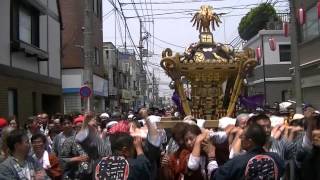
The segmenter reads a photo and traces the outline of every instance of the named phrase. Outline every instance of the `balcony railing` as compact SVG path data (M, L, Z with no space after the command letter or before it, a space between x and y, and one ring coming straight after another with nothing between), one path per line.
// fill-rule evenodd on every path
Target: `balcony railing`
M282 30L283 28L283 22L290 22L290 14L288 13L277 13L277 17L273 18L270 18L268 23L267 24L267 29L270 30Z

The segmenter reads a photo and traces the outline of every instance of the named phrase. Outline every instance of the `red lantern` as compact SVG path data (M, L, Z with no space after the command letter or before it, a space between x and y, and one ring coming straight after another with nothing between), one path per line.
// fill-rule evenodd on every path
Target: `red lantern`
M270 37L272 38L269 38L269 45L271 50L274 51L276 50L276 43L274 39L275 38Z
M259 45L256 49L256 57L258 61L258 63L260 63L261 57L261 49Z
M283 22L283 28L284 36L287 37L288 37L289 27L289 23L287 22Z
M298 16L300 25L303 25L305 22L305 10L303 8L299 8L298 12Z
M318 17L319 20L320 18L320 0L319 1L317 5Z

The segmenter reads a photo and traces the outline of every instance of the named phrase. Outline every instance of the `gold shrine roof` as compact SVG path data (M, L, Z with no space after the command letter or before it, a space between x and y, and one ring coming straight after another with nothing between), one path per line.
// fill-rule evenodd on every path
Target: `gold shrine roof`
M210 6L201 6L200 10L194 16L192 20L196 26L197 30L200 32L199 37L199 41L191 44L185 51L183 54L177 54L173 57L171 49L167 49L163 51L162 56L162 60L161 65L166 71L168 75L172 77L181 75L188 76L193 76L193 74L198 73L205 74L213 71L216 73L223 73L219 75L225 76L228 75L224 73L236 73L240 69L244 67L240 63L249 60L254 60L254 51L248 49L244 52L235 52L232 46L227 44L220 43L216 43L210 29L215 30L215 26L219 27L221 21L219 16L221 15L214 12L213 8ZM255 67L254 62L250 62L250 66Z

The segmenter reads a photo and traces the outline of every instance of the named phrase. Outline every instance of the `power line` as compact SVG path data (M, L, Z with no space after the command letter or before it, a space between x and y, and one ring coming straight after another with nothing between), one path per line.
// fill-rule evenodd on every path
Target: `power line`
M145 19L144 9L143 9L142 5L141 0L140 0L140 4L139 2L141 9L142 15L144 18ZM134 2L134 1L133 0L133 2Z
M137 16L137 18L138 16L140 21L141 19L139 15L138 11L134 3L132 5L134 9ZM135 2L132 0L131 0L131 2Z
M150 16L152 15L149 15L147 3L142 3L142 0L138 1L141 3L140 6L143 14L143 12L144 12L142 4L145 4L146 8L146 16L144 16L144 20L147 24L150 20ZM150 30L150 25L148 31L145 26L142 24L143 28L144 26L145 31L149 32ZM149 41L146 42L147 46L147 51L148 49L149 43L147 42ZM143 45L143 42L142 43Z
M158 44L157 45L154 41L153 44L159 48L163 49L167 49L163 47ZM147 40L150 42L151 42L151 40Z
M116 11L120 12L122 16L122 18L119 18L124 21L126 28L127 31L129 35L129 38L134 48L134 49L139 56L139 51L138 51L134 42L132 38L130 30L127 23L126 18L123 12L122 7L120 3L120 0L118 0L118 2L120 5L120 7L121 11L119 11L119 10L114 3L110 0L108 0L111 4L116 10Z
M185 16L175 17L171 16L165 17L157 17L153 18L156 19L160 20L163 19L161 20L174 19L187 19L193 16L191 16L191 15L189 16ZM243 16L247 14L230 14L228 15L221 15L221 17L230 17Z
M117 22L119 34L120 34L120 38L122 43L123 46L124 44L122 33L122 30L121 25L119 20ZM117 13L115 18L119 19L119 17L121 19L120 15L118 14Z
M162 43L168 44L172 46L173 46L185 49L185 47L174 44L166 41L158 38L154 36L153 37L159 41L164 42Z
M161 11L170 11L181 10L179 11L186 10L192 10L196 11L199 9L190 9L186 8L174 9L166 8L168 9L164 8L155 8L151 9L151 8L147 10ZM123 8L123 10L133 10L135 9L127 8ZM140 10L142 9L137 9Z
M154 20L153 6L154 5L150 4L152 17L152 35L154 36L154 25L155 27ZM152 41L153 47L153 53L154 51L154 45L155 47L154 37L153 37ZM150 1L150 3L151 3L151 0Z
M183 11L166 12L164 13L158 13L151 15L148 14L143 16L131 16L125 17L129 19L136 18L146 17L153 16L162 16L166 15L179 14L192 15L198 10L185 10ZM232 9L234 10L237 9L250 9L253 7L232 7L228 8L225 9ZM239 16L240 14L238 15L220 15L225 17L232 16ZM223 9L219 9L215 8L215 10L221 10ZM162 19L158 17L157 17L154 19ZM285 6L276 6L279 7L287 7ZM230 12L226 13L229 14L230 14Z
M223 0L191 0L187 1L174 1L158 2L151 2L147 4L179 4L194 3L208 2L219 1L225 1ZM125 5L128 4L133 4L131 3L121 3ZM138 4L140 3L136 3L134 4Z
M114 11L114 9L115 8L111 9L108 13L104 14L102 18L108 18L106 17Z
M235 9L249 9L253 8L248 6L253 6L258 5L260 4L249 4L247 5L239 5L224 7L215 7L214 10L218 10ZM178 9L173 8L173 9L168 8L168 9L163 8L159 8L157 9L153 9L155 11L198 11L199 9L182 8ZM276 5L273 7L286 7L288 6L282 5ZM135 9L125 8L122 10L126 10L128 11L133 10ZM140 10L142 9L137 9ZM150 10L151 10L151 9L147 9Z
M154 17L155 16L159 16L173 14L191 14L191 12L196 12L193 10L186 10L188 11L184 11L170 12L163 13L153 14ZM126 17L129 19L134 18L140 17L139 18L142 16L130 16ZM144 15L147 16L152 16L152 15Z

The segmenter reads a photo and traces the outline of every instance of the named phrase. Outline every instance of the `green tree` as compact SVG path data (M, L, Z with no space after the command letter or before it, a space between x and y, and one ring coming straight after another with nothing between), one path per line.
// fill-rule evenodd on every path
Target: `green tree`
M245 40L248 40L255 36L260 30L265 29L270 18L277 18L276 11L273 6L269 3L263 3L258 6L250 10L241 20L238 27L238 32L241 38Z

